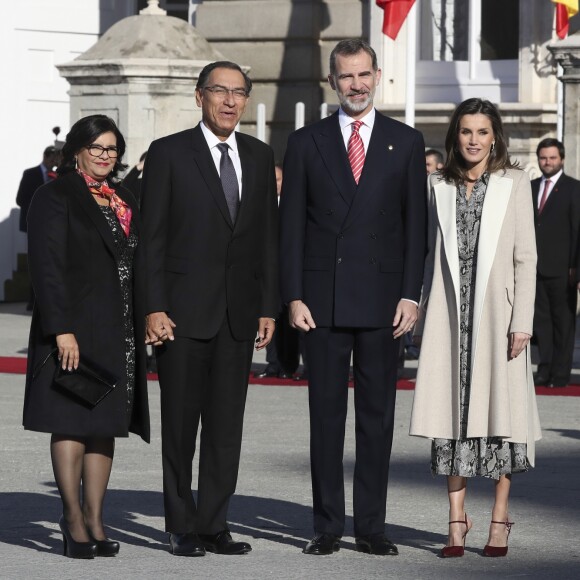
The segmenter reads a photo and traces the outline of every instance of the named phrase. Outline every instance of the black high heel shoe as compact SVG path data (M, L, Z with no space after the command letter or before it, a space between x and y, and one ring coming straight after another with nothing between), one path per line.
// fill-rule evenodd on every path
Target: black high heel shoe
M120 546L119 542L107 539L103 540L96 540L89 531L89 536L92 542L96 543L96 556L101 557L111 557L119 554Z
M62 515L58 523L63 535L63 554L69 558L84 559L93 559L97 554L97 545L94 541L88 542L78 542L73 539L63 516Z

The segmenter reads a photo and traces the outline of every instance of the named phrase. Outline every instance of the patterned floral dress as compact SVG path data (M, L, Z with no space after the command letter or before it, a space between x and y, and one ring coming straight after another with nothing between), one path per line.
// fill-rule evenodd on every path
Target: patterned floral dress
M473 315L472 306L474 302L475 290L478 239L482 212L489 175L485 173L474 184L470 198L466 197L466 185L461 185L457 188L456 199L456 224L460 271L460 434L459 440L433 439L431 455L431 472L435 474L471 477L478 475L495 479L499 479L502 475L526 471L530 468L527 458L527 444L509 443L498 437L482 438L466 438L471 384L471 355L473 324Z
M131 416L134 397L135 379L135 337L133 319L132 283L133 271L133 258L138 239L133 227L131 227L128 238L125 234L113 210L108 206L99 206L112 231L119 257L118 270L123 302L123 320L125 340L127 388L127 411L129 420Z

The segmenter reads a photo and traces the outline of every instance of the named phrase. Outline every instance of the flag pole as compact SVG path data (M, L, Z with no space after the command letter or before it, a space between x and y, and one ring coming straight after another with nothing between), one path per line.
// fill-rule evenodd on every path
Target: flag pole
M407 18L407 44L406 48L407 56L406 89L405 123L411 127L415 127L415 102L416 98L415 94L416 86L416 52L417 30L417 2L415 2L411 8Z

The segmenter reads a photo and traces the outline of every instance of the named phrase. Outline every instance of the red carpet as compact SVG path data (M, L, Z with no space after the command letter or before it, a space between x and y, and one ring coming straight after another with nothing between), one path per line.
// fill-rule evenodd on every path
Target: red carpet
M25 374L26 370L26 363L27 359L23 357L0 357L0 373L17 374ZM249 378L249 384L273 386L288 386L303 387L307 385L307 381L295 381L291 379L265 378L258 378L251 375ZM561 396L580 396L580 385L573 384L565 388L560 388L536 387L536 395ZM414 390L414 380L400 379L397 383L397 390ZM148 379L153 380L157 380L157 374L148 374ZM349 386L353 386L352 381Z

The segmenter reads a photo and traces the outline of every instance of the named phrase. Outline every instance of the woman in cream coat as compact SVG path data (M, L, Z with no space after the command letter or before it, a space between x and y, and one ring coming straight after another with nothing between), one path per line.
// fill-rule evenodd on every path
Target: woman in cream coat
M495 480L495 498L487 543L483 553L487 556L505 556L511 524L508 513L508 502L512 473L525 471L534 464L534 442L541 437L533 384L529 346L532 329L536 273L536 251L531 190L528 176L510 162L499 111L487 100L469 99L458 106L452 117L446 139L447 161L443 169L429 177L429 250L426 262L421 317L415 335L422 335L422 345L410 429L411 435L433 438L431 472L447 476L450 509L448 542L441 552L442 557L463 556L465 537L473 523L465 511L467 477L482 475Z

